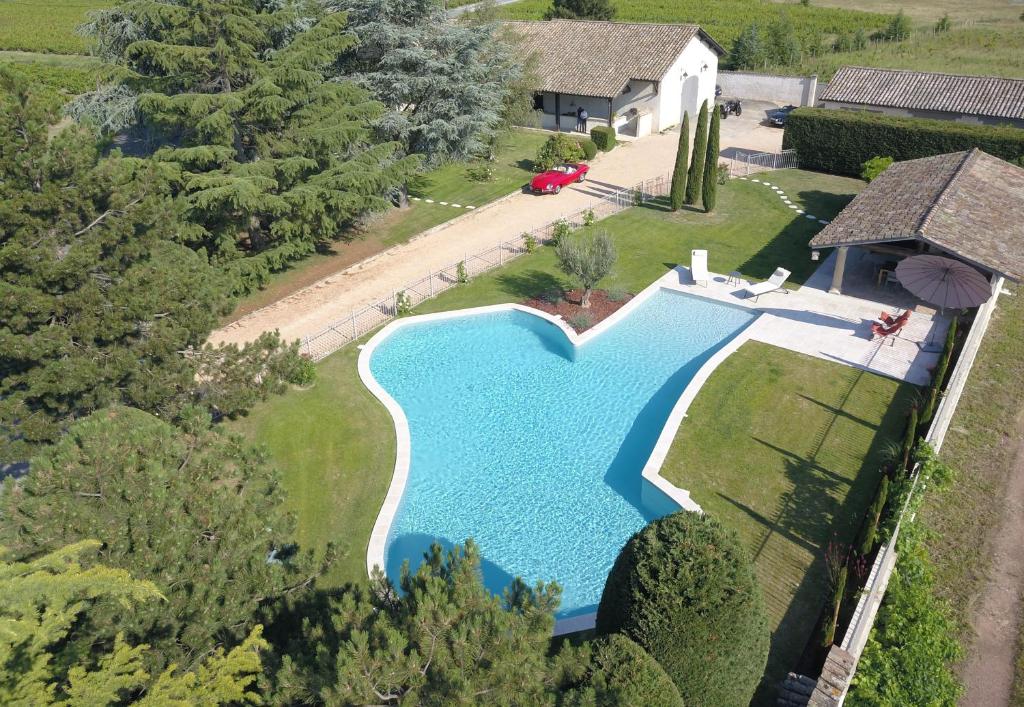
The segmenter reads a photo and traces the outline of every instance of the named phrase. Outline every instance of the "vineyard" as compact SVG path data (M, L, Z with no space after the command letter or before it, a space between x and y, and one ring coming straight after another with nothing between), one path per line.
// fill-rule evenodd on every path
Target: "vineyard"
M635 0L613 0L617 21L667 23L697 23L727 49L738 35L752 23L767 24L778 20L782 12L786 14L801 36L819 36L824 37L846 35L861 29L868 33L884 29L890 19L888 15L838 8L827 8L796 3L774 3L766 0ZM501 8L500 12L506 19L541 19L545 11L551 4L550 0L523 0Z
M75 33L75 28L86 20L86 11L111 4L104 0L0 0L0 49L36 52L73 54L86 52L86 41Z

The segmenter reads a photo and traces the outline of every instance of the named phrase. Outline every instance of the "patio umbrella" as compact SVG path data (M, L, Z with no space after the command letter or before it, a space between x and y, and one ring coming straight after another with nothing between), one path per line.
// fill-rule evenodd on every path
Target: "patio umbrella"
M981 273L971 266L958 260L932 255L922 255L905 258L897 266L895 272L900 284L914 295L943 309L948 308L960 309L982 305L991 295L991 287L989 281ZM934 333L934 326L927 340L921 347L930 352L935 345L931 338Z
M991 297L991 286L986 277L973 267L963 262L949 258L932 255L920 255L906 258L899 263L895 271L900 284L914 295L943 309L947 308L962 309L981 305Z

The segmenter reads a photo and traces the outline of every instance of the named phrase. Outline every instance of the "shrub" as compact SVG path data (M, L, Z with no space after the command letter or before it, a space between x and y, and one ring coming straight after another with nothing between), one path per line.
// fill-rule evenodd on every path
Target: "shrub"
M469 282L469 277L465 262L466 261L460 261L457 265L456 279L459 284L465 284Z
M910 36L912 29L912 25L910 20L901 9L892 18L884 33L885 38L892 41L902 41Z
M704 165L706 159L708 135L708 105L706 99L702 105L699 113L696 129L692 157L690 161L686 190L686 204L695 206L701 197L702 190Z
M919 412L917 406L913 405L910 410L903 445L903 453L901 461L901 469L908 473L911 469L912 459L912 454L916 439L916 434L919 421Z
M583 313L579 313L569 317L567 321L572 328L579 332L591 327L593 324L593 319L589 314Z
M619 288L612 288L607 291L607 299L612 302L622 302L629 298L629 294L626 290Z
M859 176L866 161L879 154L891 156L896 162L977 148L1002 159L1013 162L1024 157L1024 130L1015 127L971 125L946 121L888 116L860 111L846 111L800 107L787 118L783 142L784 149L796 149L800 158L801 168L850 176Z
M765 668L769 644L769 633L761 595L750 562L736 534L708 515L681 511L653 522L630 539L620 553L608 577L598 610L596 627L598 634L623 633L638 643L659 662L678 687L684 701L695 704L733 705L748 704Z
M492 165L486 162L482 162L468 167L466 171L467 178L471 181L480 182L489 182L494 180L494 170Z
M955 345L958 321L955 316L951 321L946 336L944 348L934 371L926 402L920 417L922 424L927 423L931 420L938 403L952 357L953 349Z
M860 177L869 183L875 179L891 165L894 161L892 157L884 157L876 156L863 163Z
M604 231L598 231L589 236L583 236L576 239L561 239L556 247L556 255L560 269L578 281L582 289L581 306L587 309L590 305L590 297L593 289L601 279L608 275L615 262L617 255L610 236Z
M524 247L527 253L534 253L538 247L538 243L536 238L532 234L528 233L523 233L523 239Z
M684 203L687 179L687 164L689 149L689 118L688 113L684 113L672 178L670 193L670 206L672 211L678 211Z
M410 313L413 306L411 297L403 290L396 293L395 296L395 304L397 316L404 316Z
M552 229L551 243L556 246L572 233L572 228L570 224L562 218L553 224Z
M589 209L583 213L582 218L583 226L588 227L592 226L596 220L595 212L591 209Z
M717 179L720 138L720 111L714 110L712 114L708 138L702 188L702 199L705 212L709 213L713 211L716 203L718 183Z
M585 705L593 707L639 707L656 703L664 707L683 707L683 701L676 686L656 660L633 641L620 633L598 638L582 647L573 657L574 669L579 671L571 682L563 687L563 705L570 706Z
M596 157L598 150L597 144L591 139L585 139L580 144L586 160L592 160Z
M288 379L288 382L294 385L306 387L311 385L315 382L317 375L317 369L313 361L308 358L301 356L294 364Z
M590 130L591 138L600 151L606 152L610 151L615 147L616 141L616 134L613 128L606 126L596 126Z
M549 137L539 150L534 165L538 171L543 171L551 168L558 164L567 163L574 163L582 161L584 157L584 151L578 140L564 133L557 133Z
M830 607L831 611L823 628L822 642L822 646L828 648L834 643L836 630L838 623L838 619L845 593L848 576L848 567L844 566L840 570L834 586L832 589L832 595L830 599Z
M874 548L881 516L888 497L889 476L883 475L874 499L866 514L858 545L858 552L863 556L869 555Z
M717 181L719 185L725 185L728 183L730 176L730 165L726 162L719 162L717 169Z

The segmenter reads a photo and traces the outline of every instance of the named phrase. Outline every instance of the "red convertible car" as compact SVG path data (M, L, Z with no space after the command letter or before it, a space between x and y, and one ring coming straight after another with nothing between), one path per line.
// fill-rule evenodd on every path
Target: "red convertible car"
M563 187L575 182L584 182L590 166L582 164L565 164L559 165L534 177L530 185L532 191L537 194L550 193L559 193Z

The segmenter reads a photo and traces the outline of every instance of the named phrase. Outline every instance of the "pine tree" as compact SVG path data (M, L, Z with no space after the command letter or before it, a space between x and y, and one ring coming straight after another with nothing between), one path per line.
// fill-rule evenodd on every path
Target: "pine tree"
M615 9L609 0L553 0L552 6L546 12L544 16L545 20L560 19L611 20L615 18Z
M720 111L714 110L711 119L703 178L702 195L704 210L709 213L714 209L716 202L716 196L718 181L718 164L720 141Z
M688 112L684 112L676 158L673 172L670 196L670 203L672 211L678 211L684 203L687 181L687 162L689 150L689 119Z
M526 94L519 82L523 75L522 60L498 33L496 23L457 24L449 21L441 3L421 0L332 0L327 6L347 13L349 30L359 41L347 49L330 72L337 79L350 78L369 90L374 97L390 109L376 122L379 131L403 145L404 151L423 155L429 164L485 155L507 110L515 108L513 94ZM528 94L531 108L533 91L531 86Z
M316 18L301 17L293 3L255 3L250 0L195 0L186 4L138 0L96 13L87 29L99 45L101 54L118 67L123 83L138 95L137 108L144 123L163 143L155 157L180 169L179 192L192 228L185 242L206 251L215 263L233 262L234 288L243 292L261 284L272 270L313 251L317 245L345 235L356 220L369 211L388 208L392 191L417 169L417 158L398 158L399 144L376 141L373 125L384 113L384 107L351 82L325 81L328 68L357 41L345 28L345 14L328 14L303 32L299 29Z
M701 197L708 138L708 103L705 99L699 112L692 156L690 163L686 188L686 204L691 205L696 205Z
M218 407L221 414L237 414L255 399L282 388L300 363L295 349L282 348L275 334L244 348L203 349L203 342L230 305L227 280L203 255L178 242L190 229L179 219L181 208L170 196L177 170L167 164L121 157L100 158L92 135L72 126L49 138L49 130L57 115L22 74L0 66L0 240L3 244L0 278L0 459L25 460L36 446L56 440L68 423L110 403L123 403L174 419L191 403ZM210 390L210 381L222 383L216 391Z
M762 37L758 23L753 23L741 32L734 41L728 58L729 66L734 69L751 69L763 67L768 61L768 49Z
M304 555L293 557L294 519L285 512L278 475L267 466L264 456L233 437L208 428L209 420L198 415L188 421L185 432L137 409L116 407L92 415L70 426L61 441L34 458L31 472L19 480L9 479L0 495L0 543L22 560L57 550L67 543L90 539L103 541L103 562L153 584L167 601L145 603L128 612L117 606L97 607L72 638L79 650L110 643L122 632L130 642L151 645L145 656L148 668L161 670L173 663L186 666L218 645L239 642L253 626L258 607L291 588L305 586L317 572Z
M151 582L134 580L128 572L99 565L85 566L82 560L95 555L102 544L97 541L82 541L25 562L12 562L0 557L0 683L0 701L4 704L120 704L128 701L142 705L193 704L259 704L259 697L250 689L261 670L259 651L267 648L258 625L242 643L228 653L219 647L194 671L184 673L170 668L153 680L144 667L148 646L131 646L119 633L109 653L99 654L96 647L76 655L72 631L88 624L93 612L100 607L115 607L126 613L145 603L159 603L162 597Z

